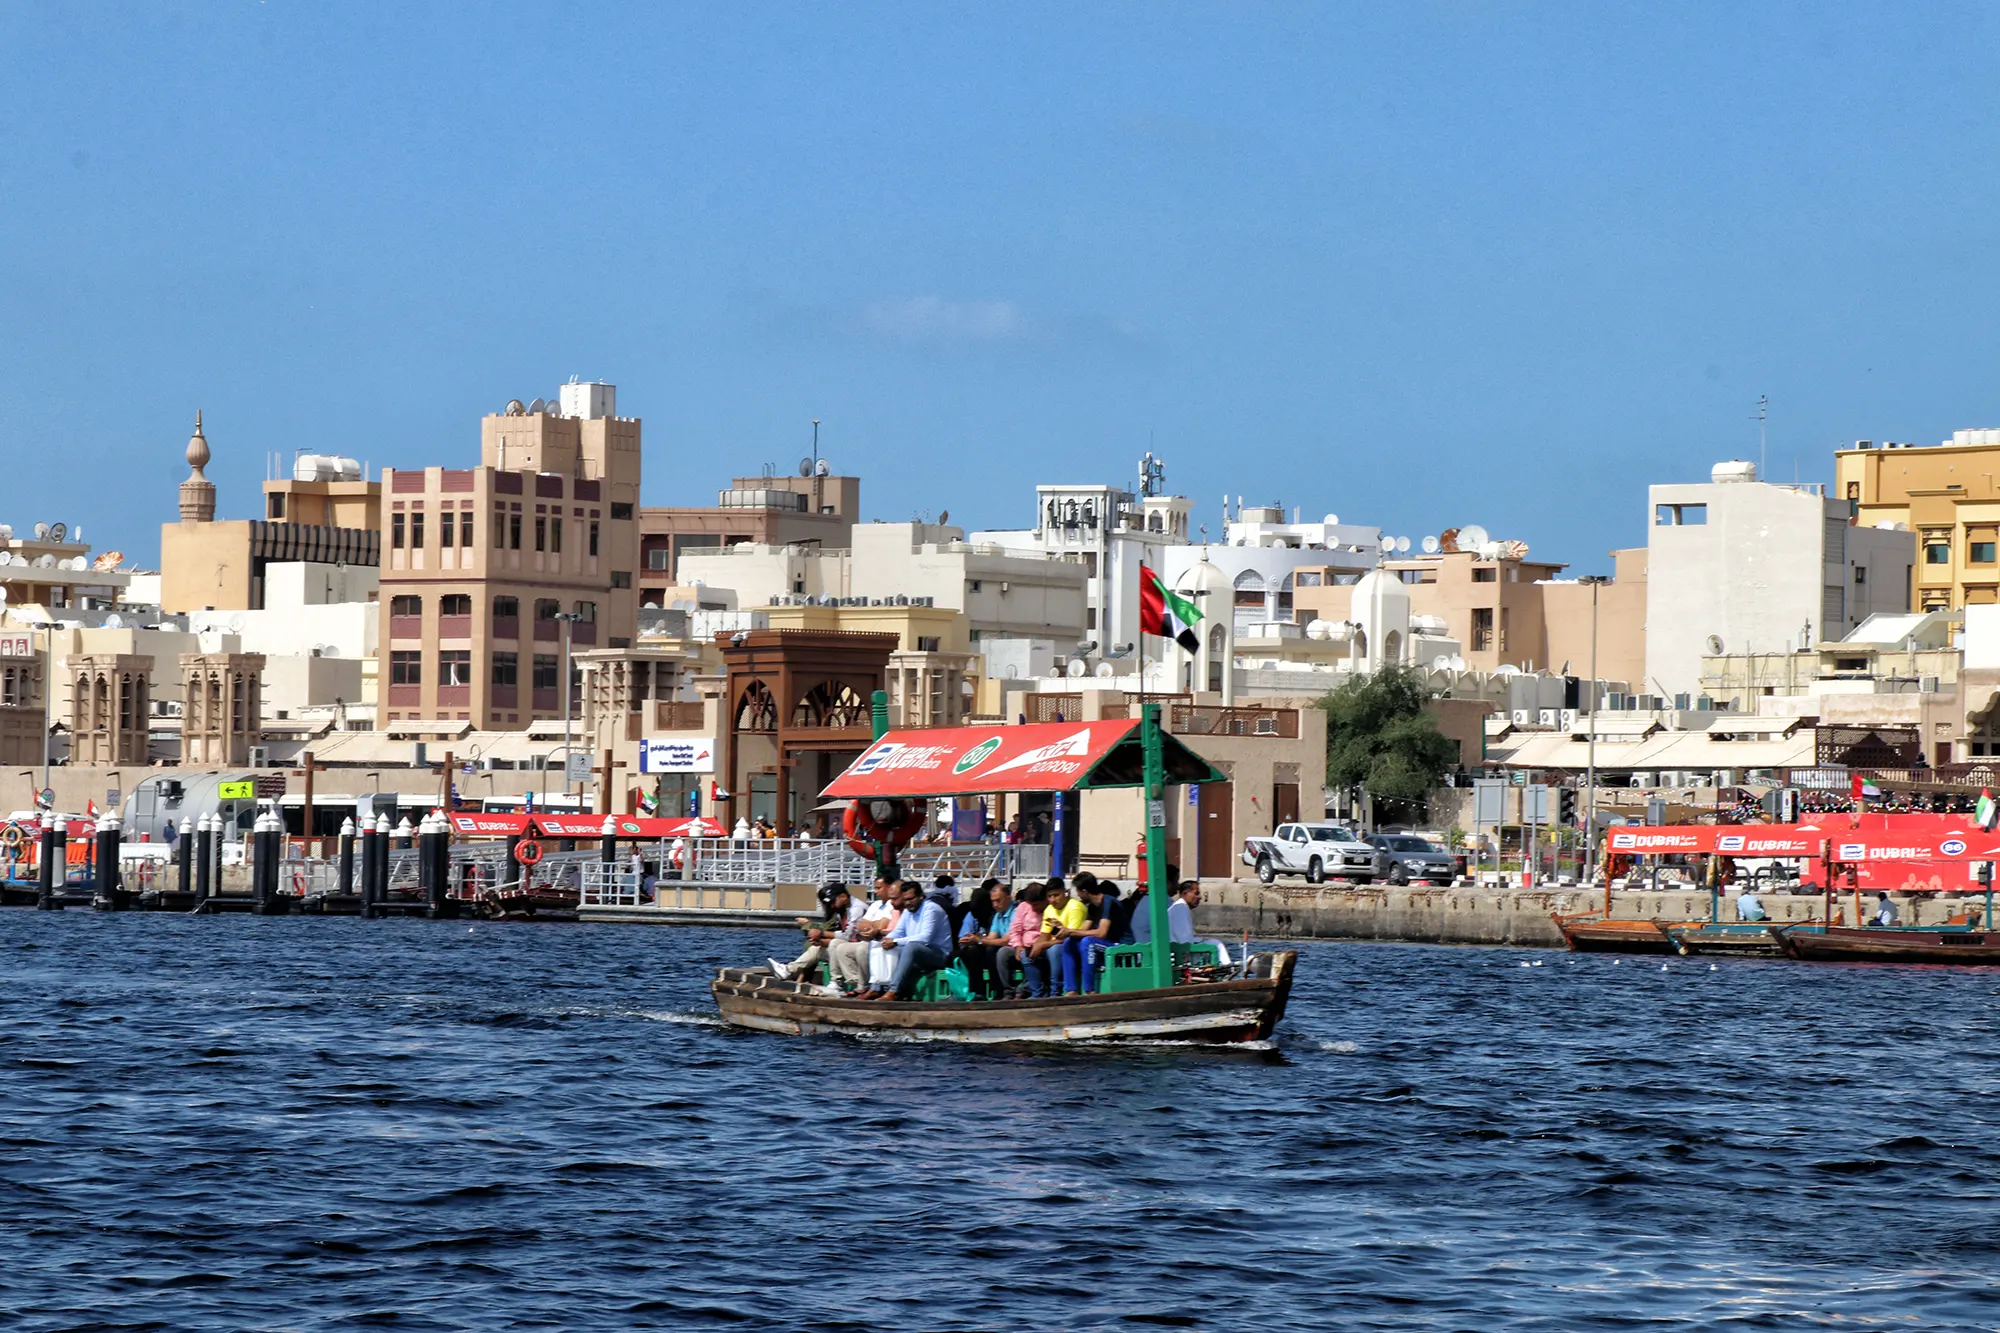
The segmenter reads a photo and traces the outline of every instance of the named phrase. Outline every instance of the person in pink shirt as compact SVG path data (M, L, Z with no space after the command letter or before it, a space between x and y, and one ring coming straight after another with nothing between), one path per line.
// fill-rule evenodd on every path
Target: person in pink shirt
M1005 932L1005 941L996 954L996 973L1003 990L1010 986L1014 968L1021 966L1025 985L1005 992L1012 998L1021 998L1033 993L1034 970L1026 965L1042 937L1042 914L1047 901L1047 890L1043 884L1029 884L1020 894L1010 922Z

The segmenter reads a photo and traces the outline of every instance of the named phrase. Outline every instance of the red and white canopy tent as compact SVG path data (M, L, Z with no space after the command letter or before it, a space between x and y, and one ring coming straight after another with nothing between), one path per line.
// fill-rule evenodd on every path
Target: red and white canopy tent
M1138 719L888 731L823 790L825 799L911 799L1024 792L1056 792L1144 786L1144 760ZM1184 785L1223 781L1225 776L1172 735L1161 734L1166 783Z
M729 829L705 817L669 818L589 814L511 813L458 812L449 814L448 819L455 834L462 837L543 837L584 839L603 838L606 818L615 820L614 837L647 841L677 838L727 837Z

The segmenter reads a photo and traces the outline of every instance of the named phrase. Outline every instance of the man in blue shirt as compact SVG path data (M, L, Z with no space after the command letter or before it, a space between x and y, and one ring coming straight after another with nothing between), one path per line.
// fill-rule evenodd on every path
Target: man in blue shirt
M895 960L889 991L870 990L858 998L910 1000L921 976L943 969L949 961L951 944L951 927L949 915L938 903L928 898L917 884L905 881L898 884L894 901L903 913L882 943Z

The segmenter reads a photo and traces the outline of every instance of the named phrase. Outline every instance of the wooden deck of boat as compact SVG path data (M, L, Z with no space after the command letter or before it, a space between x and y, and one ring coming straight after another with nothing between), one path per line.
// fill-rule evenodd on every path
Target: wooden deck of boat
M1867 928L1837 927L1810 932L1784 927L1775 932L1788 957L1809 961L1849 961L1984 966L2000 966L2000 933L1961 929L1927 930L1915 928Z
M738 1026L788 1034L898 1035L918 1039L981 1043L1157 1040L1232 1043L1267 1040L1284 1014L1296 963L1295 951L1283 951L1254 958L1250 977L1153 989L1040 999L968 1002L865 1001L825 995L817 986L780 979L764 968L721 968L710 986L722 1018Z

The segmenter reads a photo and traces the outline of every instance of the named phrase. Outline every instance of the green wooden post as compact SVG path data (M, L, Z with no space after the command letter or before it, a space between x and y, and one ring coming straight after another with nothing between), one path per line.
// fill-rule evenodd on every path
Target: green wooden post
M871 696L871 723L874 741L879 742L890 730L888 712L889 696L885 690L875 690ZM885 844L877 843L876 869L878 877L886 877L894 872L896 865L893 852Z
M1146 822L1146 879L1149 886L1148 908L1151 926L1150 984L1161 989L1173 984L1172 955L1168 909L1171 886L1166 885L1165 832L1163 821L1154 821L1155 806L1163 808L1165 779L1159 704L1146 704L1142 710L1141 732Z

